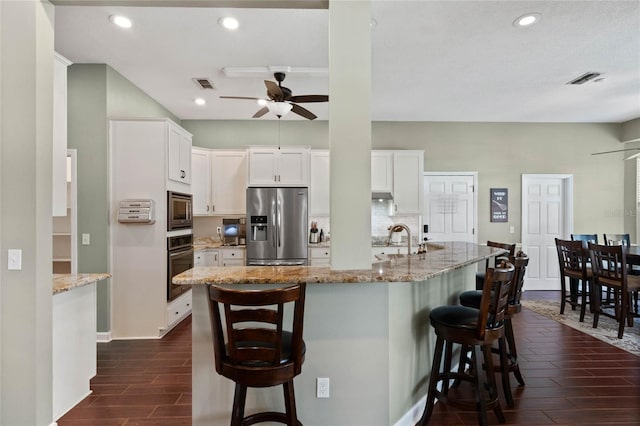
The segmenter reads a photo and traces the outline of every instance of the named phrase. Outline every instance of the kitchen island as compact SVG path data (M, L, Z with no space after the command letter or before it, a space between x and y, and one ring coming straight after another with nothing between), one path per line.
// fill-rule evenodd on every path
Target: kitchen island
M97 310L96 301L96 283L111 276L107 273L97 273L93 274L53 274L52 351L53 379L53 417L55 421L91 393L90 386L90 379L96 375L96 325Z
M252 286L307 283L304 334L307 350L302 372L294 381L299 419L306 425L380 425L413 424L414 417L421 414L435 341L435 337L428 320L431 309L437 306L457 303L458 293L475 287L476 264L505 251L469 243L428 243L428 251L425 255L391 256L366 270L333 271L328 267L197 267L174 277L174 284L193 284L193 380L193 425L227 425L229 420L233 397L233 382L216 374L213 362L213 348L205 283ZM282 388L252 389L247 394L247 414L263 408L283 410ZM317 377L328 377L330 381L330 399L316 399L316 381Z

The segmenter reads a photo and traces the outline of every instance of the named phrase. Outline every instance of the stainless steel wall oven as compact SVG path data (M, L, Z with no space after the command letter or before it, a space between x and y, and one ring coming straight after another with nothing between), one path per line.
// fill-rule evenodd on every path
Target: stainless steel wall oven
M167 238L168 259L167 284L167 300L171 301L190 289L191 286L185 285L176 285L172 284L172 278L177 275L189 269L193 268L194 264L194 252L192 246L192 235L183 235L179 236L172 236Z

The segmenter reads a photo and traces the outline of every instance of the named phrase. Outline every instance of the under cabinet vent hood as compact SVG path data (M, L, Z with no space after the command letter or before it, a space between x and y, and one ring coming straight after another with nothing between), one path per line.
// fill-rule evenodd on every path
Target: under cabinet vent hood
M391 200L393 199L393 195L389 192L374 192L376 191L372 192L372 197L370 197L374 200Z

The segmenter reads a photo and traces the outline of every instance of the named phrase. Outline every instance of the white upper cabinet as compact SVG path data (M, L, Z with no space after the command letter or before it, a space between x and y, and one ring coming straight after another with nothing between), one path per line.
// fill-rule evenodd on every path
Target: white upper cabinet
M54 57L53 74L53 124L52 177L52 216L67 216L67 99L67 67L72 63L56 53Z
M218 150L212 150L211 155L212 187L212 214L227 214L242 215L246 214L247 161L247 152L243 150L234 151Z
M307 187L309 184L309 155L310 149L305 147L271 147L249 148L249 186L302 186Z
M191 188L193 199L193 215L210 215L212 212L212 205L211 201L212 191L212 183L211 162L210 151L206 149L192 148L192 177Z
M393 190L394 214L422 214L423 198L424 151L420 150L399 150L393 152Z
M310 154L310 172L309 195L309 216L328 216L330 213L330 181L329 177L330 169L330 155L328 150L312 150Z
M168 179L187 184L191 184L191 165L192 143L192 136L183 129L171 123L169 127L168 160Z
M371 151L371 192L386 192L393 193L393 151Z

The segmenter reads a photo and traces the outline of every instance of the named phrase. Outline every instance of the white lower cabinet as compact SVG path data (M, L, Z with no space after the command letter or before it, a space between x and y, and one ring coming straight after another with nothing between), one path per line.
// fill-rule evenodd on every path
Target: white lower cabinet
M179 297L168 303L166 310L168 330L177 324L185 318L191 313L192 307L192 291L188 289L188 291L179 296Z
M309 248L309 266L330 266L330 247L315 247L313 248Z
M245 249L233 248L222 248L221 251L220 263L219 266L245 266Z
M211 249L202 249L204 250L199 250L194 253L194 266L204 266L202 267L211 266L218 266L219 262L219 251Z

